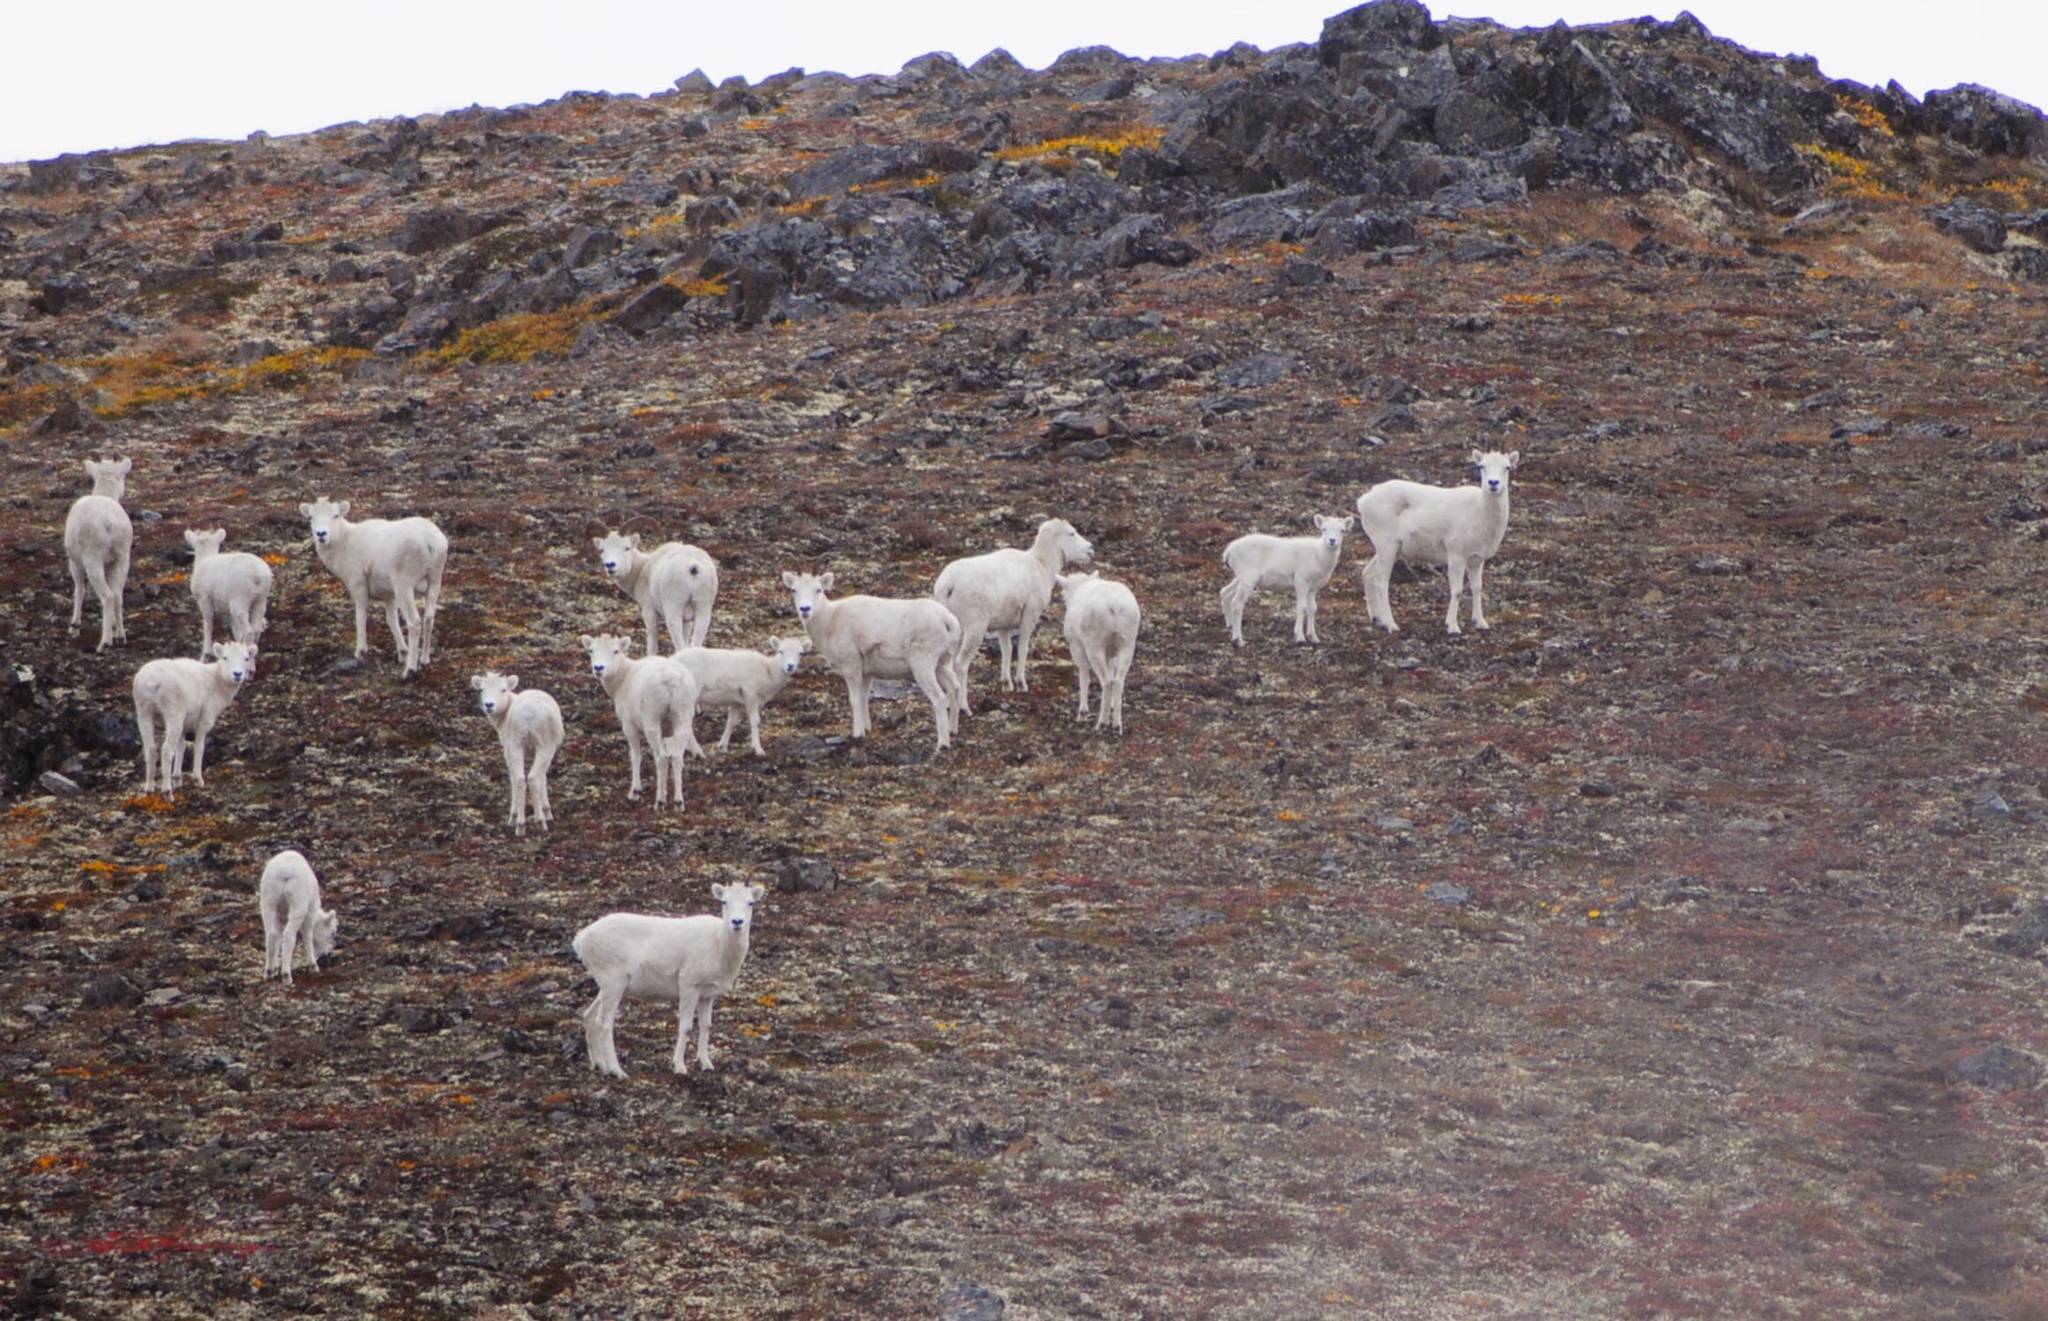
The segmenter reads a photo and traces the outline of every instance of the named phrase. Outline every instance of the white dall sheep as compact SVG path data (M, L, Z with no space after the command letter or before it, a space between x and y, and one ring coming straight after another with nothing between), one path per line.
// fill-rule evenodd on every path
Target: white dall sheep
M161 787L165 797L172 797L182 777L184 745L188 730L193 744L192 776L195 786L204 787L203 764L207 735L256 669L257 647L235 641L218 644L214 661L171 658L151 660L138 669L133 681L132 691L142 750L145 794ZM157 730L161 725L161 748Z
M212 655L212 635L216 615L224 616L234 641L257 644L267 624L267 604L273 580L271 567L259 556L245 552L221 553L226 530L217 528L208 533L186 528L183 536L194 555L189 587L200 611L202 628L201 659Z
M1260 587L1291 587L1295 595L1294 633L1296 643L1320 643L1316 627L1318 594L1331 578L1339 558L1345 534L1352 529L1355 519L1313 515L1317 535L1306 537L1282 537L1254 533L1235 539L1224 550L1222 560L1235 576L1221 591L1222 609L1234 645L1243 646L1242 621L1245 604Z
M372 519L350 522L350 501L334 502L324 498L298 506L308 519L320 561L345 585L354 605L357 658L367 653L367 617L371 601L384 602L396 652L403 657L403 673L409 676L429 662L449 543L444 533L429 519L414 516L395 520ZM424 591L424 610L415 600L415 593Z
M1066 596L1063 629L1077 674L1078 690L1077 721L1087 718L1091 676L1101 685L1096 729L1112 723L1118 735L1123 733L1123 697L1126 678L1134 656L1142 616L1136 597L1126 585L1091 574L1062 575L1056 580Z
M1519 460L1519 452L1484 452L1474 448L1468 456L1479 472L1475 486L1444 487L1402 480L1382 482L1361 493L1356 502L1361 526L1374 545L1375 555L1361 570L1361 583L1372 618L1387 632L1399 631L1391 611L1389 584L1396 562L1446 567L1449 589L1446 632L1459 635L1459 594L1468 571L1471 585L1471 622L1476 629L1487 630L1482 595L1484 566L1502 544L1510 517L1509 479Z
M697 1060L700 1070L711 1070L714 1058L709 1039L714 1005L735 983L749 950L753 908L765 892L760 885L711 885L711 891L722 907L721 914L675 918L626 913L611 913L580 929L572 941L573 949L598 986L598 994L581 1016L589 1062L598 1072L625 1078L613 1037L622 998L626 997L679 1004L678 1034L672 1062L675 1073L686 1073L686 1048L693 1019L697 1027Z
M877 679L912 679L931 703L937 727L937 749L947 748L955 724L960 682L955 667L962 635L960 621L938 601L856 595L835 601L827 597L835 576L829 572L819 575L784 572L783 581L792 593L795 609L825 664L844 680L852 710L852 737L865 738L870 728L868 707L872 682Z
M581 637L592 669L611 699L628 745L631 776L628 800L637 800L641 791L640 759L643 742L654 758L656 808L666 805L668 785L673 782L675 811L683 810L683 769L686 750L703 754L691 731L699 698L698 685L688 669L673 657L631 658L629 637L607 634Z
M602 537L592 538L608 575L641 608L648 657L659 655L657 615L667 628L672 649L702 647L708 635L718 584L718 568L714 559L698 547L678 542L667 542L650 551L641 552L639 535L609 531Z
M1028 690L1028 656L1033 634L1052 597L1055 578L1068 563L1087 562L1092 556L1092 546L1065 519L1051 518L1041 523L1031 549L1006 548L953 561L936 578L931 595L958 618L962 634L955 667L959 678L958 713L968 714L969 669L988 632L996 633L1001 660L1000 679L1003 690ZM1016 653L1015 683L1012 679L1012 647Z
M68 513L62 536L75 593L70 624L74 630L82 625L84 594L89 584L102 612L99 651L126 637L123 592L129 571L133 534L131 520L120 503L125 494L125 479L132 466L132 458L124 457L118 460L86 461L85 467L94 484L92 493L75 500Z
M471 687L478 692L481 708L494 727L501 743L509 782L508 823L518 836L525 836L529 795L536 819L544 831L551 828L552 816L547 777L549 768L564 740L564 724L559 704L543 690L519 690L519 676L501 674L494 670L471 676Z
M768 654L740 649L681 648L673 657L691 671L698 684L700 708L724 709L727 719L717 746L721 752L727 751L737 721L743 713L748 720L752 750L756 756L766 755L758 733L761 707L774 698L799 670L802 655L812 648L808 637L775 638Z
M306 960L311 969L318 972L319 958L331 954L335 947L339 916L321 907L319 883L307 859L297 850L286 849L270 857L261 874L258 897L265 938L263 977L281 976L287 985L292 984L292 967L298 942L303 936Z

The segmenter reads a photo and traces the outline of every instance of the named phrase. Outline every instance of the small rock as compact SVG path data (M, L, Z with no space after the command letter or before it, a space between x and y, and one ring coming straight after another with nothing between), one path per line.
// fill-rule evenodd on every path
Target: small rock
M364 667L364 659L351 655L337 660L322 670L320 677L324 679L340 677L360 672Z
M102 975L88 984L81 996L82 1006L89 1008L112 1007L132 1007L142 1002L143 992L134 982L124 975L116 972Z
M1692 573L1708 576L1737 576L1747 574L1750 567L1742 560L1724 554L1710 554L1694 559L1688 567Z
M957 1280L947 1284L942 1290L938 1300L942 1321L1001 1321L1006 1309L1004 1298L978 1283Z
M1452 906L1461 906L1470 902L1472 893L1469 887L1449 883L1440 882L1429 885L1424 896L1431 901Z
M836 868L828 859L820 857L786 858L777 866L776 883L779 890L787 892L824 892L841 888L842 879Z
M1953 1066L1952 1073L1961 1081L1988 1091L2001 1092L2038 1086L2044 1075L2044 1065L2035 1056L2003 1044L1996 1044L1963 1057Z
M144 997L143 1003L150 1007L163 1007L174 1003L183 998L183 994L177 987L165 986L151 989Z
M1851 417L1836 425L1830 434L1833 440L1885 436L1891 431L1890 419L1875 415L1865 414Z
M1100 439L1092 439L1071 444L1062 451L1061 458L1068 460L1100 461L1110 458L1112 451L1107 441Z
M75 797L82 792L81 786L73 779L56 771L45 771L39 778L39 783L45 791L63 797Z
M1114 434L1116 425L1113 419L1104 414L1085 414L1077 412L1069 412L1056 415L1047 426L1043 436L1053 441L1075 441L1104 438Z

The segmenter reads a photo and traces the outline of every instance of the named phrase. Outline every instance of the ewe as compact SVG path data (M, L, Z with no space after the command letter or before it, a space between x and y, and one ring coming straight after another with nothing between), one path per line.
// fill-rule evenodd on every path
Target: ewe
M404 675L410 676L430 661L434 626L449 545L447 538L434 523L423 517L349 522L350 501L333 502L323 498L298 506L309 520L319 559L343 582L354 604L357 658L368 651L366 631L368 607L372 601L384 601L396 651L404 657ZM414 597L422 589L426 595L423 614Z
M103 650L117 639L126 641L123 593L130 566L132 524L120 502L125 494L125 478L132 466L131 457L101 462L86 460L85 467L94 484L92 493L75 500L68 513L62 538L75 591L70 625L75 629L82 625L84 595L88 582L102 611L101 635L97 650Z
M1468 569L1471 583L1471 620L1476 629L1488 629L1482 598L1484 565L1502 543L1510 515L1509 482L1520 452L1483 452L1474 448L1469 459L1479 469L1476 486L1449 488L1401 480L1383 482L1368 489L1356 500L1360 525L1374 545L1375 555L1361 570L1361 582L1372 618L1388 632L1397 631L1390 604L1389 584L1396 562L1446 567L1450 592L1445 626L1450 634L1461 634L1458 617L1459 594Z
M988 631L997 634L1001 659L1000 681L1005 692L1012 689L1011 654L1016 647L1016 688L1028 691L1028 653L1035 628L1051 600L1055 578L1069 562L1087 562L1093 547L1066 520L1054 518L1043 521L1030 550L1008 548L952 561L936 578L931 595L956 616L962 629L956 664L959 686L957 713L968 714L969 669Z
M1088 713L1091 674L1102 687L1096 729L1111 722L1119 735L1123 732L1122 708L1125 680L1133 660L1142 615L1135 596L1126 585L1091 574L1061 575L1056 581L1065 594L1064 632L1077 674L1079 694L1077 720L1085 719Z
M264 929L265 945L263 977L281 976L287 985L291 985L296 943L303 935L307 964L317 972L319 958L333 953L339 916L322 908L318 881L306 858L299 851L288 849L273 855L264 867L259 884L259 907Z
M200 611L202 627L201 659L211 656L215 614L225 615L234 641L257 644L267 624L267 603L273 580L271 567L258 556L244 552L220 553L226 531L218 528L208 533L186 528L184 536L194 555L189 587Z
M193 744L192 776L195 786L204 787L203 764L206 740L215 723L256 670L257 647L239 642L219 643L214 661L171 658L151 660L137 670L132 687L145 776L144 793L155 792L160 778L164 795L172 798L182 777L184 744L189 729ZM156 725L162 726L160 754Z
M640 757L643 741L654 758L656 808L666 805L669 782L674 784L674 810L681 811L684 805L682 783L685 751L703 752L694 737L692 726L699 697L697 685L689 670L672 657L631 658L629 637L608 634L582 637L592 670L612 700L628 745L631 770L629 800L637 800L641 791Z
M1244 607L1256 589L1263 587L1292 587L1295 595L1294 633L1296 642L1320 643L1316 627L1318 594L1331 577L1340 555L1344 536L1352 528L1354 519L1313 515L1317 536L1284 538L1265 534L1248 534L1229 543L1221 557L1235 578L1220 591L1223 611L1234 645L1243 646L1242 619Z
M680 648L673 657L689 669L699 688L699 707L724 708L726 720L717 748L726 752L738 718L743 712L748 720L752 751L758 756L766 755L759 736L759 717L762 706L776 696L799 669L802 655L812 647L808 637L775 638L769 654L739 649Z
M503 675L494 670L471 676L471 687L479 693L480 706L498 733L509 779L508 823L520 837L526 833L527 805L530 792L536 818L544 831L551 828L552 815L547 780L548 769L564 740L564 726L560 708L551 695L541 690L518 691L518 675ZM531 749L531 765L526 763Z
M946 607L931 599L882 598L858 595L834 602L827 597L835 576L829 572L819 575L784 572L782 576L809 637L826 663L845 682L852 711L852 737L864 738L871 727L868 710L871 684L875 679L913 679L932 705L937 728L936 748L948 747L959 700L959 679L955 668L962 635L960 622Z
M761 885L711 885L712 895L722 904L722 914L671 918L625 913L611 913L582 928L573 939L573 949L598 986L598 994L581 1016L589 1062L599 1072L624 1078L613 1036L622 997L679 1003L678 1035L672 1062L675 1073L686 1073L686 1047L693 1018L697 1025L697 1060L701 1070L711 1070L714 1058L709 1039L713 1009L717 998L731 989L749 953L752 908L765 892Z
M712 557L697 547L678 542L667 542L648 552L641 552L639 535L611 531L593 540L609 577L641 607L648 657L658 656L657 612L666 626L673 649L702 646L708 634L718 583L718 568Z

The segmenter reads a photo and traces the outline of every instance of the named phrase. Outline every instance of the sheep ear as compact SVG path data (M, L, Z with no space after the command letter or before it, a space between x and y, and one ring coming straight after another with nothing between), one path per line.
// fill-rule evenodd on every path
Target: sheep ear
M781 576L785 587L793 589L796 585L796 574L790 571L784 571Z
M345 500L338 503L337 510L338 517L346 518L350 512L352 502Z
M313 507L310 503L302 502L297 506L302 517L310 517Z
M628 535L628 545L633 549L638 550L641 544L640 534L633 533Z
M519 676L515 674L504 676L505 685L508 691L517 689L519 685Z
M764 897L766 892L765 887L759 884L751 884L747 887L753 900L757 902Z
M833 587L834 581L834 574L828 571L820 576L820 590L829 591Z
M1357 522L1356 516L1352 515L1347 515L1342 521L1343 526L1347 532L1355 529Z
M117 472L124 475L132 469L132 457L123 457L115 466Z
M184 530L183 537L187 544L196 548L201 534L190 528Z
M580 641L583 647L588 650L594 646L595 638L591 635L581 635Z
M726 886L721 883L713 883L710 887L711 894L716 899L721 901L725 898L726 890Z
M484 685L483 675L472 675L470 679L470 685L474 691L481 691Z
M1507 462L1510 470L1515 469L1518 464L1519 458L1519 450L1509 452L1507 456Z
M594 548L602 550L604 543L604 538L598 537L593 537L590 539Z
M1469 451L1469 462L1476 466L1484 461L1484 453L1480 450L1475 448Z

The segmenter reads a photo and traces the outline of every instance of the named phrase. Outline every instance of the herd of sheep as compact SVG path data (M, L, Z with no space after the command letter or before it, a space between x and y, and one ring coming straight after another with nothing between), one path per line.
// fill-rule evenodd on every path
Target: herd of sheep
M705 755L692 730L699 708L724 711L723 752L744 712L754 753L762 756L759 716L813 649L846 684L854 738L865 737L874 683L909 680L931 702L939 750L947 747L969 709L969 669L990 634L997 640L1003 689L1027 689L1030 642L1057 589L1065 594L1063 626L1078 680L1080 720L1089 714L1091 679L1098 688L1096 728L1123 731L1123 695L1142 620L1137 598L1126 585L1068 568L1093 558L1090 543L1064 518L1042 523L1033 544L955 560L938 575L929 598L831 597L834 574L783 573L803 635L776 639L768 652L706 647L719 580L717 563L701 549L672 541L644 551L638 535L610 532L593 540L606 573L641 607L647 654L634 658L630 635L584 635L590 669L611 699L628 747L631 800L640 797L642 746L653 757L655 806L682 808L685 755ZM1260 587L1293 589L1295 641L1317 643L1316 600L1334 573L1346 532L1361 528L1374 546L1360 579L1373 621L1395 632L1388 587L1396 563L1444 567L1449 580L1448 632L1460 633L1458 600L1469 573L1472 626L1484 630L1483 570L1508 528L1510 478L1520 454L1471 451L1478 482L1457 488L1387 480L1359 495L1354 516L1314 516L1315 536L1244 535L1221 555L1233 578L1220 593L1230 640L1241 646L1243 608ZM190 587L201 616L200 659L160 658L142 664L132 683L146 791L176 794L190 738L192 784L202 788L206 737L255 671L273 577L261 556L223 552L224 530L184 532L193 554ZM693 1021L700 1069L711 1068L711 1009L740 974L760 885L712 885L721 914L674 918L612 912L579 930L572 947L600 989L582 1017L590 1066L623 1077L612 1038L620 1002L627 997L679 1004L674 1069L681 1074ZM406 676L429 664L449 540L428 518L350 520L349 501L301 503L320 561L346 588L355 609L355 655L366 654L369 606L381 602ZM88 586L101 606L100 650L126 638L122 598L132 555L133 529L123 504L131 459L85 462L94 489L70 507L63 538L74 589L71 625L79 628ZM470 681L504 751L509 787L507 825L523 836L529 818L551 826L548 770L565 737L561 707L547 692L521 688L518 675L486 671ZM298 949L312 967L333 949L339 918L322 907L317 876L302 853L286 849L267 861L257 889L265 936L264 975L289 981ZM670 636L671 654L659 652L658 623ZM233 640L214 642L217 619Z

